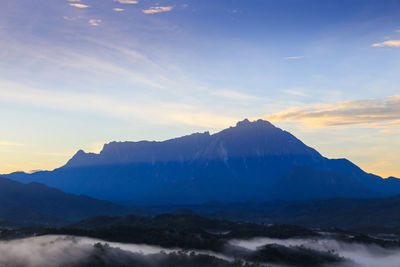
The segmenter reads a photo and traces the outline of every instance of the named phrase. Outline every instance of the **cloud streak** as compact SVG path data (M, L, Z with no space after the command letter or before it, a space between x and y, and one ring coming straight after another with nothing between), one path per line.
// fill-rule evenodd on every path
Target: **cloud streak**
M282 59L289 60L297 60L302 59L305 57L303 56L288 56L290 57L285 57Z
M277 121L300 122L305 124L310 127L319 128L338 126L352 127L353 126L384 127L390 126L395 127L400 126L400 94L382 99L376 99L340 102L331 104L321 104L307 107L293 108L274 114L264 117L271 121Z
M150 118L154 121L159 121L163 124L177 124L216 129L227 127L242 119L243 115L225 110L217 106L210 108L205 108L204 98L208 101L214 101L211 97L216 90L211 89L194 80L178 67L167 60L155 60L159 57L148 58L146 51L136 50L133 45L116 44L89 37L82 38L84 45L80 44L79 50L68 47L49 45L45 46L41 43L19 43L12 39L6 43L12 52L24 57L29 62L36 62L45 67L50 66L45 73L53 76L62 75L59 71L69 69L75 78L71 82L72 86L67 87L55 88L44 83L30 84L21 79L16 82L0 79L0 102L27 104L36 108L41 108L79 112L87 112L102 116L117 118L123 121L135 119L146 121ZM84 87L87 80L101 79L105 77L110 81L130 87L121 89L118 94L107 86L94 87L89 83L89 90ZM220 97L231 99L249 99L247 95L228 91L218 92ZM98 58L92 51L101 49L105 52ZM80 82L75 85L75 80Z
M22 146L25 144L20 143L12 142L1 140L0 141L0 146Z
M185 125L200 126L210 128L217 128L226 127L236 122L239 118L209 112L205 112L199 107L169 102L161 102L154 100L140 99L135 106L129 99L118 98L108 94L85 93L45 90L21 86L21 85L13 83L2 83L0 80L0 102L21 103L58 110L62 110L100 114L128 121L134 118L145 120L149 118L155 119L167 123L176 123Z
M235 100L246 101L256 100L259 99L255 96L250 95L235 91L229 90L218 90L211 93L213 95L221 97Z
M167 12L171 11L173 8L173 6L154 6L156 7L151 7L147 9L142 10L143 13L148 14L154 14L158 13Z
M89 22L90 25L95 26L99 26L102 21L99 19L90 19Z
M134 0L114 0L114 2L117 2L121 4L138 4L138 1Z
M70 3L69 5L73 7L84 9L82 8L89 8L90 6L85 4L75 3Z
M400 40L388 40L386 41L372 44L372 47L400 47Z

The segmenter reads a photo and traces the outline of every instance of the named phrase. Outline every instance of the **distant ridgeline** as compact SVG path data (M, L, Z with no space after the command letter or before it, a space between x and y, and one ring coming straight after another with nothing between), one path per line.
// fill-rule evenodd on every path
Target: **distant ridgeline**
M400 193L400 180L395 178L382 179L378 176L366 173L347 159L327 159L288 132L281 130L270 123L262 120L251 122L246 119L227 129L211 135L207 132L194 134L161 142L142 141L138 142L113 142L105 145L100 154L88 153L80 150L70 159L66 165L53 171L37 172L32 174L20 173L9 174L4 177L25 183L37 182L75 194L83 194L102 199L114 201L133 201L138 204L162 204L173 203L177 204L200 203L208 201L236 202L247 201L264 201L277 199L290 200L320 199L338 197L365 198L391 196Z

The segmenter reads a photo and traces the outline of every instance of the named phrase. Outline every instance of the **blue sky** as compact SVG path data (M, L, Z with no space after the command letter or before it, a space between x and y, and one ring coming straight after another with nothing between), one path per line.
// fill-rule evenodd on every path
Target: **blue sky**
M328 157L347 157L368 171L387 176L400 174L399 159L400 135L400 1L332 1L182 0L73 0L17 0L0 2L0 122L2 126L0 137L0 174L17 170L51 169L61 166L79 149L98 152L103 143L115 140L160 140L206 130L214 132L234 124L244 118L265 118L288 130Z

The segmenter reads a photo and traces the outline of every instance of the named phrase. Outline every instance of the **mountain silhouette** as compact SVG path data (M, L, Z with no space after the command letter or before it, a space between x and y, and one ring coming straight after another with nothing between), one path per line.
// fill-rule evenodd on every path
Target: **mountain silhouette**
M139 204L192 203L199 203L213 200L226 202L241 201L264 201L272 199L320 199L332 197L364 197L390 196L400 193L400 180L395 178L385 179L375 175L366 173L347 159L327 159L314 149L306 145L290 133L276 127L267 121L259 120L252 122L246 119L234 126L214 134L204 132L159 142L151 141L129 142L112 142L105 145L99 154L78 151L64 166L53 171L37 172L32 174L16 173L5 176L25 183L34 181L58 188L70 193L83 194L102 199L114 201L132 201Z
M236 127L231 127L213 135L208 132L194 134L161 142L139 141L141 142L114 142L104 145L103 149L100 154L86 153L80 149L68 162L65 167L69 167L134 163L177 162L216 160L226 161L232 158L238 158L287 155L294 155L312 157L317 158L321 157L319 153L313 149L305 145L299 140L289 133L278 128L266 121L260 120L252 122L246 119L237 123Z

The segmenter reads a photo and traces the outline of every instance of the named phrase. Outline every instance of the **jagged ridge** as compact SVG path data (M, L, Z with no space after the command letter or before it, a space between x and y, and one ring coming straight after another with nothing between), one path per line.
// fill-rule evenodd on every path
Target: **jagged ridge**
M29 175L25 174L11 174L9 178L25 182L36 181L73 193L84 194L103 199L118 201L132 200L139 204L196 203L214 200L226 202L237 201L263 201L271 199L307 199L326 198L334 196L364 197L388 196L400 193L400 182L397 178L385 179L365 172L346 159L331 160L324 157L291 134L274 126L267 121L259 120L252 122L244 119L235 126L214 134L198 133L161 142L148 141L132 142L113 142L105 145L99 154L87 153L80 151L64 166L51 172L40 172ZM307 171L303 171L299 167L308 167Z

